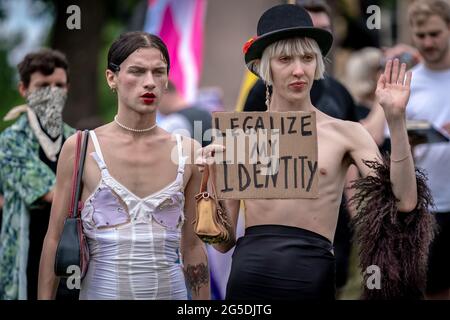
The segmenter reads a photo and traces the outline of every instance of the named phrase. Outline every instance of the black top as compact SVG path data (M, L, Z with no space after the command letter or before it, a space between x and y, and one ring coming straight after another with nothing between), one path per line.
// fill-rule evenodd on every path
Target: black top
M29 208L30 219L29 224L29 245L27 271L27 282L28 300L37 300L37 285L40 259L43 243L48 227L51 208L51 204L41 199L37 199ZM43 162L56 174L57 161L53 161L47 158L41 146L39 148L39 159ZM65 140L63 135L62 144L63 144ZM55 157L58 159L60 153Z
M195 139L204 147L210 143L211 139L210 134L208 138L205 134L205 131L209 133L211 128L212 118L210 112L206 110L199 107L191 106L193 107L186 108L179 111L177 113L182 115L187 119L191 126L191 137Z

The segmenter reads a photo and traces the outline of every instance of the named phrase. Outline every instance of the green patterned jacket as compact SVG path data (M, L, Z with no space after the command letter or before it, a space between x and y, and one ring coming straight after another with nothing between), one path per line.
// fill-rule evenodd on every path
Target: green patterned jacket
M22 300L27 298L27 290L26 273L29 243L28 235L29 231L29 208L33 203L51 190L55 182L55 174L39 157L39 143L29 125L27 113L21 115L17 121L0 134L0 188L4 196L3 219L0 235L0 300ZM66 139L76 131L64 123L64 135Z

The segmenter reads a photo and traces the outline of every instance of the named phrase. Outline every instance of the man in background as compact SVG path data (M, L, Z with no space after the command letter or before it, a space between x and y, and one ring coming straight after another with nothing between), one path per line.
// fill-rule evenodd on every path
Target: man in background
M411 96L406 110L408 119L417 120L426 120L437 128L441 128L450 134L450 103L448 92L450 85L450 2L443 0L422 0L411 3L408 9L408 17L414 44L424 60L412 69ZM427 283L427 299L450 299L450 171L448 167L450 160L450 142L416 145L414 152L416 166L425 169L428 176L428 184L435 202L434 214L439 227L438 232L430 248Z
M40 256L43 242L48 226L55 179L57 160L63 143L75 131L63 122L62 113L66 100L68 88L68 63L64 54L56 50L44 49L40 51L28 54L18 65L20 80L18 88L21 96L26 100L26 104L12 109L5 118L9 120L18 119L0 134L0 189L4 195L3 220L0 235L0 300L36 299Z

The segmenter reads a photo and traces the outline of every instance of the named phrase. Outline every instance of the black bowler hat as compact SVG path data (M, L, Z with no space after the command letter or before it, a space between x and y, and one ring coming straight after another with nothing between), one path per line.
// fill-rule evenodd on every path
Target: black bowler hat
M246 64L255 59L260 59L265 48L275 42L284 39L298 37L306 37L314 39L318 44L324 57L330 50L333 40L333 35L327 30L314 27L310 16L306 10L299 6L291 4L281 4L273 7L269 9L260 17L257 28L257 36L252 38L246 42L243 49L245 56L245 60Z

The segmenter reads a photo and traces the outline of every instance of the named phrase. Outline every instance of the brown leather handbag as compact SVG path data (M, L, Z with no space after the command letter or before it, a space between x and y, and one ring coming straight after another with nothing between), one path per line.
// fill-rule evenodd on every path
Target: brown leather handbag
M206 166L203 173L201 182L200 193L195 196L196 200L196 217L194 221L194 230L198 237L204 242L210 244L225 242L230 239L230 226L225 209L219 201L217 200L216 195L214 179L215 179L214 172L211 175L213 180L211 186L212 194L207 191L209 172L214 170L214 167Z

